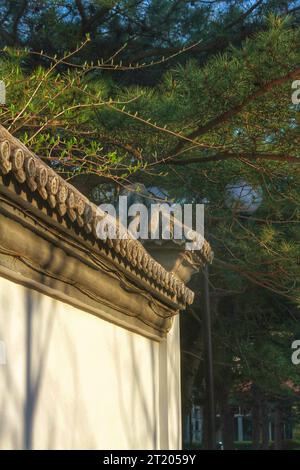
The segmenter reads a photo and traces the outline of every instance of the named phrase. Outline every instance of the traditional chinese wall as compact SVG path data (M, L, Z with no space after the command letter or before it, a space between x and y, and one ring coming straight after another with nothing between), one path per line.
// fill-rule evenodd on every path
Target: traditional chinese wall
M179 327L177 315L167 339L157 342L31 289L0 276L0 339L5 346L6 363L0 365L0 449L179 449L181 444Z

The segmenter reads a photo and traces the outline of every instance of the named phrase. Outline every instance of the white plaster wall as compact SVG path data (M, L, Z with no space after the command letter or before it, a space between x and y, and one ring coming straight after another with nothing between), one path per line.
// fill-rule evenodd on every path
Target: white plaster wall
M23 448L44 449L177 449L181 446L179 351L179 322L177 318L166 342L158 343L126 330L32 290L0 277L0 340L5 346L6 364L0 364L0 449L19 449Z

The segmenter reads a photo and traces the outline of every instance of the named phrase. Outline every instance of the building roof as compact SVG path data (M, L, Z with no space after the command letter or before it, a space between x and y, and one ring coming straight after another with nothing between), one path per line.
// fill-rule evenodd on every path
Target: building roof
M152 258L140 242L132 238L99 240L97 232L97 225L99 221L99 211L96 205L91 202L73 186L66 181L25 146L16 138L9 133L4 127L0 125L0 170L3 175L10 175L20 184L32 193L37 193L59 217L58 221L63 222L66 218L82 235L87 234L94 238L100 251L107 249L124 259L131 268L137 269L142 272L144 278L152 289L157 289L169 297L182 308L192 303L194 298L194 293L189 289L173 273L166 270ZM211 250L209 244L205 242L201 251L201 256L204 262L211 261Z

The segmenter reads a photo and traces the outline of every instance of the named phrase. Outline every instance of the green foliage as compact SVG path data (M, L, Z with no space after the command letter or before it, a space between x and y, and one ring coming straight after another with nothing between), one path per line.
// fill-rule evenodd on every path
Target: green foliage
M263 1L251 11L252 2L190 2L122 0L118 1L2 2L0 8L0 43L5 47L0 56L1 79L6 83L7 105L0 108L1 122L42 158L68 178L89 174L118 185L136 181L165 188L174 200L206 204L206 231L216 256L211 271L211 293L217 306L214 321L215 353L234 384L250 380L272 396L289 397L294 393L286 385L288 380L300 386L297 369L290 361L290 343L299 336L300 274L300 239L299 106L291 103L291 83L300 76L300 32L297 2ZM262 190L262 205L250 216L230 208L226 199L227 186L240 181ZM216 366L217 381L223 382L224 368ZM194 43L195 47L180 53L181 48Z

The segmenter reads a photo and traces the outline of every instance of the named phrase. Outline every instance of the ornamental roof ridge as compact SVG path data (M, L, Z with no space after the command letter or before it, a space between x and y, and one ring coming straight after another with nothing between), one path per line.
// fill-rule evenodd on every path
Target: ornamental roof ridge
M0 125L0 172L4 175L11 174L21 184L27 186L30 191L38 193L47 204L63 218L67 218L73 223L96 239L101 239L97 233L97 225L99 221L99 210L95 204L90 201L78 190L59 175L21 142ZM150 255L138 240L131 238L129 232L126 239L111 239L101 240L110 249L126 260L129 264L142 272L153 289L153 282L177 303L183 307L193 303L194 293L172 273L166 270L157 262Z

